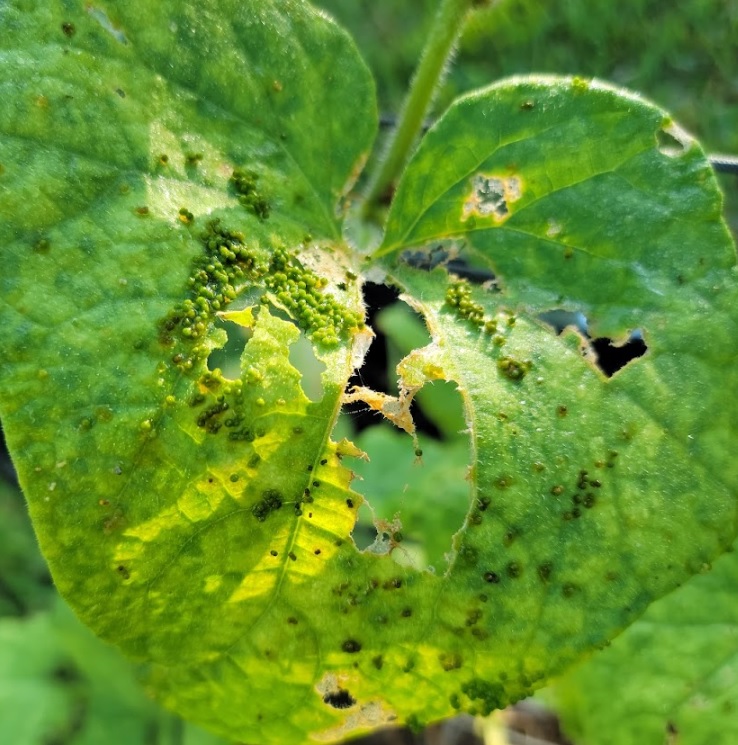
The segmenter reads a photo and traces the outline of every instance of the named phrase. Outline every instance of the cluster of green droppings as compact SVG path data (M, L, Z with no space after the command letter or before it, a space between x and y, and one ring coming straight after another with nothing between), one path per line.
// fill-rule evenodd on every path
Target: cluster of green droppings
M260 522L264 522L270 513L281 508L283 504L282 495L276 490L270 489L262 492L262 499L253 506L251 511L254 516Z
M337 346L341 338L354 329L363 328L363 318L361 314L348 309L332 296L322 292L328 281L320 277L311 270L300 265L295 256L279 245L274 249L265 281L267 287L282 306L288 311L311 341L327 346Z
M470 707L469 713L487 716L491 714L495 710L504 708L509 703L503 686L499 683L486 681L478 678L475 678L462 685L461 690L471 701L478 701L480 705Z
M214 313L223 309L236 298L235 286L245 281L256 281L265 273L266 268L261 260L259 252L244 245L244 234L223 227L218 220L212 220L201 236L206 252L187 283L195 297L184 302L184 316L182 322L182 335L190 339L201 336Z
M498 359L497 366L499 371L510 380L516 382L522 381L533 365L530 361L519 361L509 357L505 356Z
M580 469L576 478L573 494L571 498L572 507L562 512L562 518L566 521L576 520L584 515L586 511L594 508L598 501L597 492L603 485L601 478L593 478L587 469ZM614 467L615 463L612 451L608 461L599 460L594 463L596 468ZM551 489L551 494L558 497L562 495L566 490L564 486L559 484Z
M472 288L468 280L457 280L447 287L445 298L445 303L454 310L460 318L471 323L491 339L496 346L503 346L507 341L504 333L498 333L498 319L485 317L483 306L472 298ZM516 320L514 316L510 315L502 319L508 328L513 328Z
M257 190L257 183L259 179L258 174L253 171L247 169L235 168L230 179L230 183L238 196L238 200L240 204L255 215L262 220L266 220L269 216L271 207L268 202L262 194Z
M481 305L472 299L471 287L468 281L460 280L451 284L447 289L445 297L446 304L455 309L458 315L465 320L470 322L479 328L485 327L484 314L484 310ZM496 324L494 328L496 331Z
M312 341L328 346L335 346L350 330L363 327L363 315L349 310L330 295L322 292L328 282L300 264L294 253L279 245L273 247L270 260L266 251L245 245L243 233L227 229L217 219L209 221L200 237L205 251L195 262L188 284L191 295L165 317L159 327L159 341L167 347L177 339L193 344L188 352L175 354L172 360L184 373L191 370L198 359L208 357L209 349L195 343L205 335L217 312L226 308L236 297L238 288L246 284L264 284L281 306L290 313ZM186 208L181 208L178 218L187 225L195 218ZM262 373L246 370L246 382L260 382L256 380L249 381L249 376L260 379Z
M224 377L219 369L204 372L197 380L199 390L188 401L190 407L196 409L195 424L209 434L216 435L220 432L228 432L228 439L232 441L243 441L249 444L264 434L260 429L245 426L246 412L244 406L243 382L239 380L229 380ZM252 453L247 463L248 468L256 468L260 460L258 454Z
M236 286L249 282L256 282L267 272L268 268L261 251L245 246L243 234L223 228L219 220L211 220L200 237L205 251L196 261L188 283L191 296L169 314L160 325L160 341L166 345L172 344L176 333L183 340L193 342L204 336L216 312L225 308L236 298ZM182 354L174 356L173 361L184 371L192 369L194 361L191 357ZM183 207L178 216L184 222L188 223L195 218ZM202 356L207 357L207 350L201 349ZM198 357L198 348L194 348L194 356Z

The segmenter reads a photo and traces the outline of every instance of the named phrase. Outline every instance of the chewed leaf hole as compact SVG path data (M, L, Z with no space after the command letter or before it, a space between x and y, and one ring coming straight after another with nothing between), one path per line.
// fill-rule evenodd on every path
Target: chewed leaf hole
M659 151L663 154L669 157L679 157L685 153L690 141L689 135L672 123L658 129L656 133L656 140Z
M597 365L607 377L611 377L620 370L633 361L643 356L647 351L647 346L640 330L635 330L624 344L614 344L611 339L604 337L591 340L591 346L596 356Z
M250 330L236 323L216 317L215 328L224 330L227 335L227 341L222 347L214 349L209 355L207 365L211 372L220 369L225 378L233 380L240 378L240 360L246 345L251 336Z
M611 377L630 363L644 355L648 349L641 330L637 329L630 334L624 343L618 343L607 337L592 338L589 334L587 318L581 313L557 309L539 315L540 319L554 328L557 334L561 334L565 328L576 328L586 342L586 353L605 376Z
M363 366L348 380L347 390L351 391L355 387L367 388L378 393L396 397L398 393L396 366L409 350L427 345L431 339L420 316L397 298L399 294L396 289L381 284L367 283L363 287L364 299L367 310L367 322L377 333L365 357ZM350 415L354 428L358 431L381 424L384 416L363 401L345 403L345 412ZM439 433L434 423L413 402L411 410L413 420L417 429L438 438ZM386 322L388 312L391 319Z
M322 376L326 369L326 365L316 357L312 343L302 333L299 339L289 347L289 361L302 375L301 385L306 396L313 401L319 401L323 396L323 389Z
M430 271L439 266L444 266L449 273L475 284L485 285L490 292L500 292L501 288L498 283L497 278L487 265L480 263L479 259L472 254L464 251L462 247L455 241L442 241L426 248L408 250L402 253L401 258L403 262L414 268Z
M478 173L471 180L471 188L463 207L461 221L467 221L474 216L491 217L498 223L505 221L510 215L510 205L520 199L522 194L522 180L517 176L508 176Z
M347 389L357 386L365 386L379 392L397 395L395 376L389 373L387 341L382 335L373 340L365 356L363 366L355 372L348 382ZM362 288L367 314L367 324L374 329L377 314L383 309L396 302L399 295L397 290L382 284L367 282ZM346 405L345 410L350 416L354 427L359 431L381 422L381 417L363 404L358 402Z
M362 504L353 534L354 541L360 550L388 556L398 564L442 573L447 567L446 556L451 553L454 534L462 527L470 505L470 486L466 479L469 461L469 445L463 437L443 444L421 436L422 455L418 455L409 437L386 422L361 432L355 443L369 455L369 461L356 461L351 467L362 479L357 485L361 492L368 497L372 509Z
M357 512L357 519L352 533L352 537L357 548L362 551L367 549L375 542L377 535L377 531L375 526L373 512L369 506L365 501L359 508Z

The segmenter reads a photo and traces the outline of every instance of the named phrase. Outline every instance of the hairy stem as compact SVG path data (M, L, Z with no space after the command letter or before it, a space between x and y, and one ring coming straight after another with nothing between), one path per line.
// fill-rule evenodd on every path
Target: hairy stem
M375 175L368 188L364 210L365 217L369 217L373 211L386 197L406 162L445 69L449 58L462 29L468 13L475 4L475 0L441 0L433 26L427 40L426 45L403 106L397 127Z

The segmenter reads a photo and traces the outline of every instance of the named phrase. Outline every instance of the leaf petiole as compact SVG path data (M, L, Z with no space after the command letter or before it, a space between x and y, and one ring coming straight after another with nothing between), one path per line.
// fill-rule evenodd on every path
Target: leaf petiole
M433 25L401 111L398 124L367 190L363 210L365 218L371 219L377 207L384 203L388 194L407 161L439 84L442 79L455 45L470 11L475 5L475 0L441 0Z

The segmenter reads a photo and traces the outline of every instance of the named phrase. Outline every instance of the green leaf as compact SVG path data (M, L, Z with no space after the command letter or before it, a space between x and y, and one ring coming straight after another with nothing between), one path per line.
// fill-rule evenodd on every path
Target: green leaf
M285 652L283 669L261 657L268 684L258 696L251 685L252 638L273 633L274 615L286 609L284 598L318 573L354 522L344 496L351 475L337 461L343 450L327 441L358 346L365 345L358 285L347 277L349 260L340 236L339 201L369 148L376 126L372 83L348 36L321 15L300 2L110 3L31 3L19 1L1 5L4 103L0 116L0 233L3 360L0 364L0 406L9 442L40 541L59 589L90 627L169 679L184 681L166 701L193 719L215 720L220 731L256 733L263 725L265 741L294 726L276 719L260 725L257 711L271 705L275 685L290 677L299 702L325 712L297 728L331 725L342 716L312 689L317 660L311 657L313 619L303 622L307 656L294 655L300 638L281 615L273 649ZM207 368L208 354L225 343L226 333L213 324L237 292L242 312L222 316L226 327L248 326L250 335L235 381ZM290 345L308 336L324 369L320 400L308 399L289 356ZM229 692L218 682L228 673L240 679ZM318 498L314 516L299 507ZM339 654L346 635L334 640ZM281 634L292 640L282 651Z
M375 128L372 84L348 37L303 2L274 1L77 5L15 1L1 5L4 101L0 117L0 285L3 358L0 364L0 410L39 538L58 587L88 625L147 666L149 687L165 705L225 736L268 743L332 740L400 719L416 726L461 708L483 714L527 694L553 671L605 641L647 605L733 540L737 474L727 445L736 407L718 400L717 383L732 384L729 345L734 335L733 252L719 216L719 195L696 146L672 158L653 144L664 114L618 94L559 83L511 86L497 133L483 129L468 99L449 113L448 160L433 151L442 125L431 133L397 193L384 251L463 233L459 211L486 211L494 182L462 179L439 201L440 180L417 164L427 154L442 181L523 120L532 128L520 160L507 159L502 183L511 207L504 231L490 230L495 216L480 216L478 259L491 255L506 284L504 297L448 282L446 274L392 269L428 322L436 345L403 361L402 380L411 390L432 379L453 378L463 390L472 440L472 508L449 547L450 565L434 574L395 562L395 553L359 552L349 537L362 503L342 459L361 454L351 443L329 440L348 379L366 347L356 255L341 240L340 200L366 153ZM559 341L534 318L553 304L585 312L602 333L643 327L650 354L607 382L581 358L575 334ZM562 234L589 241L606 259L590 273L585 252L496 250L515 218L532 218L526 241L557 226L532 219L558 194L545 185L569 178L583 188L580 217L563 203ZM590 223L598 194L587 174L618 150L635 158L626 173L645 192L635 201L626 183L622 203L609 185L604 223ZM247 336L237 378L208 368L210 354L223 346L229 333ZM290 350L307 344L322 372L322 395L310 398ZM467 321L476 304L498 320L505 353ZM371 394L409 429L409 390L401 402ZM606 270L625 299L584 286L582 276L602 286ZM545 107L560 138L550 139L539 115ZM601 146L602 121L618 146ZM666 288L682 293L678 302L658 294ZM572 134L590 139L564 150Z
M97 639L75 618L50 585L44 561L38 550L20 491L0 479L0 569L0 700L0 718L4 737L17 745L38 745L61 741L83 745L95 745L101 742L124 745L146 741L216 745L223 741L162 711L147 698L138 682L135 669L115 650ZM185 740L174 737L180 731Z
M734 551L720 558L708 574L694 578L683 587L655 604L602 654L575 668L544 692L546 700L554 704L568 732L576 741L600 745L616 745L635 742L658 745L671 741L686 745L704 745L708 743L729 742L738 736L738 717L736 713L736 677L738 673L738 617L734 593L738 582L738 561ZM617 684L617 696L612 695L615 680Z
M406 291L405 299L425 316L434 343L408 357L400 368L408 391L428 381L454 380L463 395L475 462L471 477L478 502L456 544L457 558L446 579L458 592L486 588L482 628L494 635L484 646L500 670L516 658L529 681L561 668L584 650L600 646L642 612L650 602L677 586L733 541L738 477L729 434L736 429L736 405L724 394L738 384L731 360L736 327L735 253L720 213L721 198L700 146L666 122L666 113L633 96L597 83L566 79L510 80L463 99L453 106L422 142L398 187L382 248L390 278ZM622 341L639 328L649 349L609 379L595 366L589 341L571 326L559 337L540 317L551 309L585 314L591 336L606 335ZM495 274L495 283L476 286L448 277L443 268L429 274L397 261L403 248L437 245L438 240ZM441 615L448 625L459 624L470 603L450 593Z

